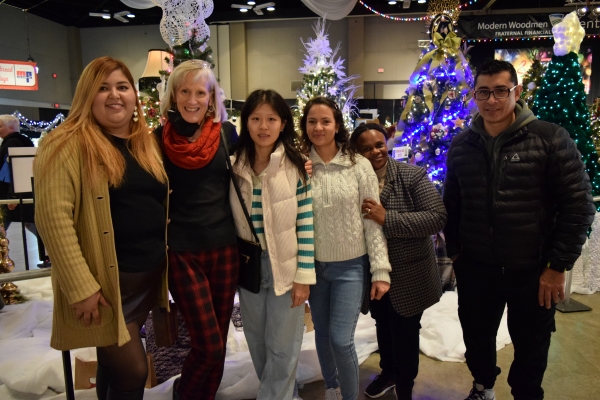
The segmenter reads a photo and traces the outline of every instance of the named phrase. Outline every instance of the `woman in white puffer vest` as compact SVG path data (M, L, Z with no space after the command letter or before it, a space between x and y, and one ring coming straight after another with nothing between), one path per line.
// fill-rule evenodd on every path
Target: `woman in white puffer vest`
M261 289L257 295L240 287L240 303L244 330L254 367L261 382L257 398L268 400L277 399L290 400L293 394L298 358L302 342L304 315L304 304L309 295L309 286L316 283L314 264L314 237L311 188L305 171L304 160L294 145L295 134L291 112L284 99L273 90L256 90L250 94L244 105L241 115L241 132L232 161L233 173L263 249L261 261ZM247 240L255 240L233 186L230 191L230 200L238 235Z

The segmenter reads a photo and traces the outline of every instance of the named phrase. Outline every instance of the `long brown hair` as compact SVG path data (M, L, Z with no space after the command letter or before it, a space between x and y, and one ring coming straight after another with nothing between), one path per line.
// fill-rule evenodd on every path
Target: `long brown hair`
M348 155L353 165L355 162L355 150L351 147L349 141L350 135L344 124L343 115L338 105L332 100L323 96L319 96L311 99L306 103L300 123L300 127L302 133L301 137L305 144L309 149L313 146L307 132L307 120L310 109L315 105L324 105L331 109L335 122L338 126L338 129L334 136L334 139L341 149L341 153L344 155Z
M126 165L125 160L120 152L111 142L110 135L104 132L95 119L92 113L92 104L103 82L112 72L119 70L123 73L135 91L135 84L130 71L124 63L109 57L100 57L90 62L84 70L77 85L69 115L61 125L42 140L41 146L56 141L55 153L51 156L50 161L62 149L67 140L73 136L77 137L83 154L85 175L93 187L97 184L102 176L106 175L110 186L117 187L122 183ZM164 183L167 179L156 140L147 127L139 101L136 101L136 108L139 116L137 121L131 120L129 128L131 133L127 140L127 147L132 155L142 168L152 175L157 180Z

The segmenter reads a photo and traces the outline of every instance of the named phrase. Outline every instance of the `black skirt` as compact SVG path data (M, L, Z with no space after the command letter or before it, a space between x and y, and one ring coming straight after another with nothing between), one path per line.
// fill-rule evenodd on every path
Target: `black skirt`
M162 279L165 266L164 260L159 266L147 271L141 272L127 272L119 271L119 283L122 308L126 324L132 322L142 317L146 317L150 311L158 304L158 299L162 284Z

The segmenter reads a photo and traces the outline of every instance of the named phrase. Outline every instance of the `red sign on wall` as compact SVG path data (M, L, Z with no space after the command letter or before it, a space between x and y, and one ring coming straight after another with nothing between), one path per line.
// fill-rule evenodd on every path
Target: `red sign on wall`
M30 62L13 61L5 60L0 60L0 89L15 90L38 90L38 79L36 69L36 62Z

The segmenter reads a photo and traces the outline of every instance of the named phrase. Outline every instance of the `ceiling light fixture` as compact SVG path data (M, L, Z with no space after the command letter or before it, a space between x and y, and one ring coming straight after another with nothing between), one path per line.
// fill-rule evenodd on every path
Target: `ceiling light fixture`
M231 7L239 9L242 12L247 12L252 9L257 15L264 15L262 9L266 9L269 11L274 11L276 3L270 2L258 5L253 1L248 1L247 5L235 4L231 4Z
M126 15L128 18L135 18L135 15L131 13L130 13Z
M388 1L389 6L390 5L394 5L397 4L397 1Z
M418 0L417 2L420 4L426 3L426 0Z
M89 16L96 17L101 17L105 19L110 19L111 17L112 16L108 13L95 13L91 12L90 11Z
M114 13L112 17L119 21L124 23L128 23L129 22L124 16L129 14L131 12L127 11L120 11L122 12Z

